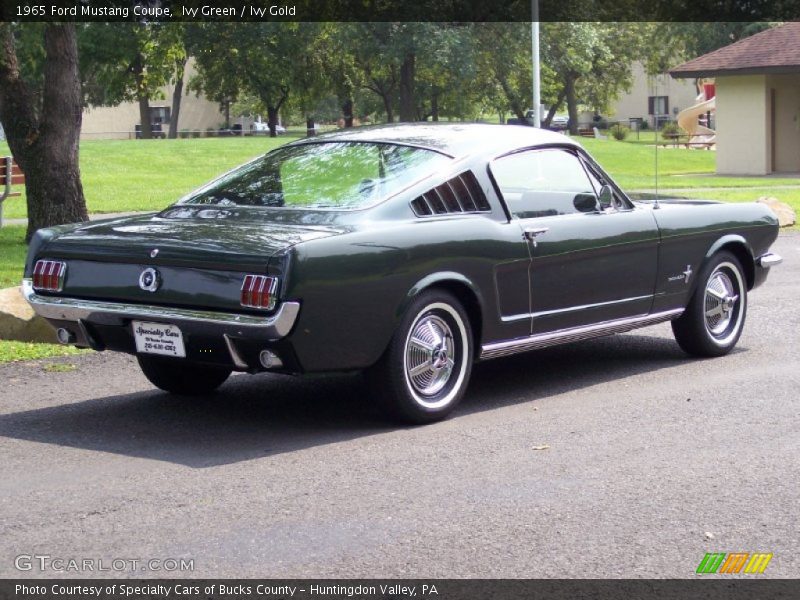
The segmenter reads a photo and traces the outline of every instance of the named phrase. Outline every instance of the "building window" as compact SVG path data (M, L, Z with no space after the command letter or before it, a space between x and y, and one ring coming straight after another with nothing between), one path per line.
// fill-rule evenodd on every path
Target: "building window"
M170 107L151 107L150 110L151 119L151 123L156 124L170 124Z
M669 115L669 101L668 96L648 96L648 115Z

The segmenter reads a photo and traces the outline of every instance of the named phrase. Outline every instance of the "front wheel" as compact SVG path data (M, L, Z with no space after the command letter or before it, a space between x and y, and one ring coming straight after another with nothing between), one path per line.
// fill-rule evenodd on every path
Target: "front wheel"
M193 396L209 394L219 387L230 375L231 369L196 364L173 359L141 355L136 355L142 371L148 380L156 387L176 395Z
M464 395L470 376L474 351L472 333L469 318L459 301L448 292L437 290L423 293L411 305L404 316L383 357L368 373L370 384L390 415L402 421L420 424L444 419L455 407Z
M722 356L731 351L736 344L742 332L746 316L747 302L747 287L740 262L733 254L723 251L713 256L701 270L699 284L686 309L682 316L672 322L673 332L680 347L689 354L706 357Z

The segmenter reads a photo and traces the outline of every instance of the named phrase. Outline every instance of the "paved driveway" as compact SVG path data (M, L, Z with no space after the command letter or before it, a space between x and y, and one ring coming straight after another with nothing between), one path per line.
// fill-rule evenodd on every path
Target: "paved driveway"
M14 566L15 556L40 554L69 559L194 559L194 577L252 576L509 577L691 577L706 552L773 552L766 576L799 577L800 507L800 361L799 357L800 235L786 234L775 247L787 260L751 298L748 321L737 351L725 358L700 361L685 357L666 326L480 364L464 404L451 420L427 427L395 428L382 424L358 376L302 380L276 376L234 376L213 399L180 401L152 389L129 356L99 354L0 367L0 576L60 575L53 571L20 573ZM51 372L56 361L77 365L72 372Z

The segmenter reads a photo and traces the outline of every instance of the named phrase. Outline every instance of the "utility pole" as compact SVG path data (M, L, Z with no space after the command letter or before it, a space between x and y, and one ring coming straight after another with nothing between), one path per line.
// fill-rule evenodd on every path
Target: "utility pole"
M540 98L541 94L540 69L539 38L539 31L540 27L539 18L539 9L538 0L532 0L532 65L533 71L532 75L533 89L533 97L534 127L540 127L541 121L541 105Z

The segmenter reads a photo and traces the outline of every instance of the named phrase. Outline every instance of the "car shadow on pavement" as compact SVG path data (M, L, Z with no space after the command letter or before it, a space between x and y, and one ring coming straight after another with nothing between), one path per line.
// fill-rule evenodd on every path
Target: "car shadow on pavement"
M201 398L177 398L156 390L111 396L9 414L0 415L0 436L170 462L198 469L254 459L386 432L399 428L384 421L360 375L301 378L273 375L233 376L215 395ZM477 364L465 401L455 412L453 418L535 400L623 378L677 366L689 360L671 339L626 335L569 345Z

